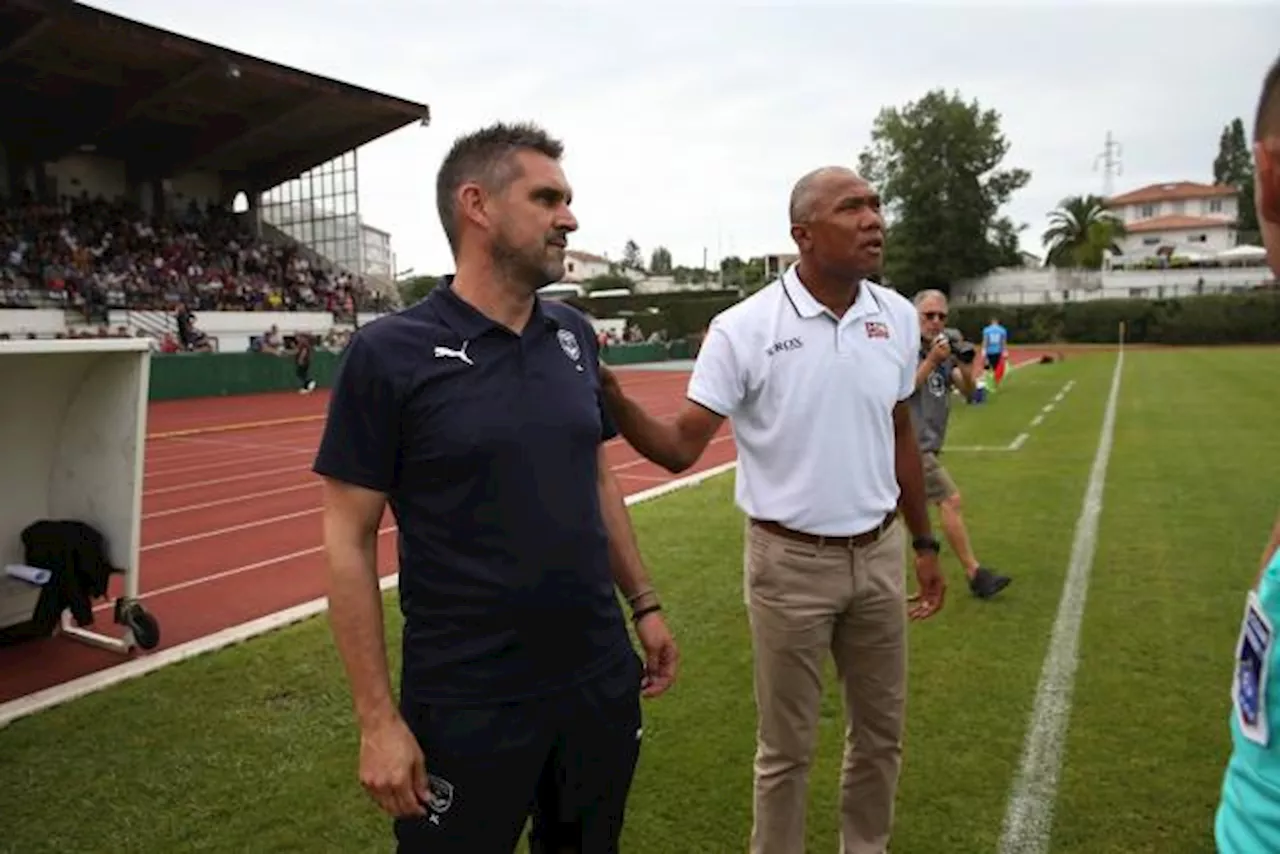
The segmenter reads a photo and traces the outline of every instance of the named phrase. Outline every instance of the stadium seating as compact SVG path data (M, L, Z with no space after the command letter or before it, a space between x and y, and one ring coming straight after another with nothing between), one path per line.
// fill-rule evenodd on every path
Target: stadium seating
M83 311L87 323L101 323L110 309L168 312L182 304L195 311L327 311L339 316L386 309L385 298L365 287L363 281L347 272L317 268L294 246L257 240L236 215L212 207L202 210L194 205L165 217L151 217L129 203L83 197L50 203L0 201L0 308L61 308Z

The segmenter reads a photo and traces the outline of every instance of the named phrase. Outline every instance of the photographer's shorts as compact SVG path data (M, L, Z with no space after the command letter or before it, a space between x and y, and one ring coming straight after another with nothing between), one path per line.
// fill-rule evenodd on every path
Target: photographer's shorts
M958 493L958 488L934 452L922 452L922 457L927 501L933 503L940 503Z

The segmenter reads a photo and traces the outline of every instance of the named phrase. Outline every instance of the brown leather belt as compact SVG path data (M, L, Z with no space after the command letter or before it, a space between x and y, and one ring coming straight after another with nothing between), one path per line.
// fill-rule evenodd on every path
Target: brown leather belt
M773 521L752 519L751 524L773 535L799 542L820 547L831 546L848 549L864 547L876 542L893 523L897 515L897 509L889 512L875 528L858 534L838 536L830 535L816 535L794 530Z

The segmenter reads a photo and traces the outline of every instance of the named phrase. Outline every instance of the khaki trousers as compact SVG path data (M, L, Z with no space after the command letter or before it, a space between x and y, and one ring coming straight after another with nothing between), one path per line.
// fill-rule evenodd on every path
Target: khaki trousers
M841 851L845 854L885 854L890 839L901 759L906 693L906 650L905 539L903 522L898 518L877 540L863 547L806 545L747 523L744 583L754 649L754 679L757 710L757 746L754 764L754 818L750 849L753 854L805 854L808 773L814 752L822 691L821 674L829 650L843 686L846 725L841 787Z

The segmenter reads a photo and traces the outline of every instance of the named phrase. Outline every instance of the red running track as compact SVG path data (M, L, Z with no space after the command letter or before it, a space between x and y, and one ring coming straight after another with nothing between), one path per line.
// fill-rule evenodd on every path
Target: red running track
M140 580L143 601L160 623L162 641L157 652L325 596L319 479L309 470L323 424L328 395L320 391L313 395L277 394L155 403L150 406L144 483ZM0 650L0 704L124 662L128 658L66 638L56 637ZM632 397L658 417L674 415L683 400L688 375L682 371L618 371ZM642 458L622 439L614 439L606 451L612 469L628 496L672 480L674 476ZM736 456L727 423L691 473L729 462ZM386 513L379 545L379 573L384 576L396 572L396 547L390 512ZM123 587L116 578L110 599L96 606L96 630L121 634L112 622L111 603Z

